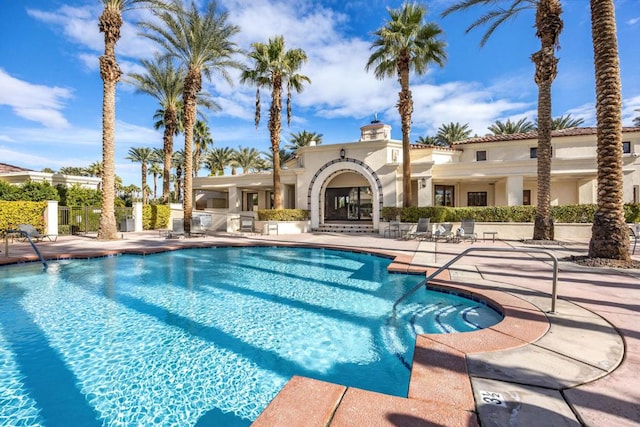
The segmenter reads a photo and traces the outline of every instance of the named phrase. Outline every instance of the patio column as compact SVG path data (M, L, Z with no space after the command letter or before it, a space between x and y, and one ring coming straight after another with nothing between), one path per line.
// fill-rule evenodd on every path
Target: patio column
M523 176L508 176L506 180L506 196L507 206L513 206L522 205L523 201Z
M134 228L135 233L136 232L143 231L143 203L141 202L134 202L133 205Z
M241 202L240 198L243 192L239 191L237 186L231 186L228 191L228 209L229 213L236 213L240 212Z
M44 218L46 227L45 234L49 234L58 235L58 201L47 201L47 206L44 213Z
M427 177L422 177L418 178L418 207L428 206L432 206L433 202L433 188L432 177L431 176Z

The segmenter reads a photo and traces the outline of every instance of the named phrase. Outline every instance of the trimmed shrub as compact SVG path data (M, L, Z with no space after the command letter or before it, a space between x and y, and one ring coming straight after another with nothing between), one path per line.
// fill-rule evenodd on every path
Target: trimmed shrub
M11 229L16 229L19 224L32 224L39 232L44 232L45 228L44 214L47 204L46 202L16 201L0 201L0 230Z
M297 209L262 209L258 211L258 220L263 221L303 221L309 219L309 214L307 210Z
M169 220L171 213L170 207L167 205L143 205L143 219L142 221L144 230L166 229L168 226Z

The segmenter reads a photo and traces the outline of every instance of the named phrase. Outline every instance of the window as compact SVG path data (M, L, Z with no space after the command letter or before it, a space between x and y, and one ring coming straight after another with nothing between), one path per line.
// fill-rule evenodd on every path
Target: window
M467 195L467 206L487 206L487 192L468 192Z
M632 153L631 152L631 145L630 141L623 141L622 145L623 149L623 153L626 154Z
M530 147L530 158L534 159L537 158L537 147Z
M486 161L487 159L487 155L486 151L482 150L483 151L476 151L476 161Z
M434 205L439 206L449 206L454 207L454 186L439 185L435 185Z
M523 190L523 205L531 205L531 190Z

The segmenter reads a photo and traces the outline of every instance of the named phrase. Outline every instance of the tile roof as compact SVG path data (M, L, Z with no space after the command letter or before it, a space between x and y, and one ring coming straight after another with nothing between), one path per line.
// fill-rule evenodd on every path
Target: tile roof
M0 163L0 173L6 173L19 172L32 171L32 170L4 163Z
M490 135L479 137L475 137L453 143L454 146L465 144L478 143L508 141L537 139L537 132L533 131L534 132L512 134ZM585 135L597 135L597 127L579 127L557 130L553 130L551 134L552 137L567 137ZM640 127L624 127L622 131L626 133L635 132L640 132Z

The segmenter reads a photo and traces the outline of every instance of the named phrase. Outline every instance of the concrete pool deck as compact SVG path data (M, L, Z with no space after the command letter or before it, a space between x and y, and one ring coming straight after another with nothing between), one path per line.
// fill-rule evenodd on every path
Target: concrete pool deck
M485 252L468 255L438 277L434 284L481 296L501 306L505 312L505 320L491 328L476 332L447 335L420 335L417 340L407 399L295 376L253 424L260 426L338 426L357 425L378 426L447 425L546 425L635 426L640 424L640 391L636 377L640 369L640 271L581 267L569 262L559 262L558 301L555 313L549 313L552 272L552 263L540 254ZM156 231L139 233L125 233L122 241L100 242L91 237L62 236L55 242L38 242L38 247L47 259L101 256L123 252L148 253L186 247L233 245L285 245L296 244L375 252L395 257L390 269L400 272L421 273L441 266L469 247L540 249L517 241L479 241L475 243L439 243L383 238L376 235L304 234L275 236L218 234L202 238L164 239ZM9 243L9 258L4 243L0 249L0 264L35 260L33 250L25 243ZM586 254L588 241L576 240L545 247L559 258Z

